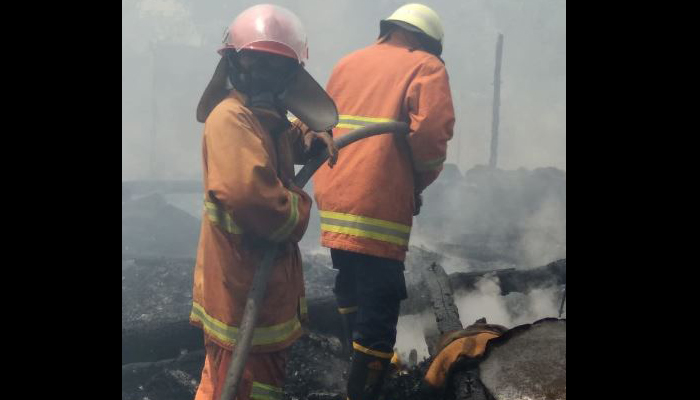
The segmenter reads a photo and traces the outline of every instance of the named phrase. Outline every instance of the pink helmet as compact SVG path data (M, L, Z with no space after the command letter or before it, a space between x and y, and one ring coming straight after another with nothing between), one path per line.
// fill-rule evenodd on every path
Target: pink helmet
M261 51L293 58L302 64L308 59L308 49L306 33L302 24L298 17L286 8L269 4L260 4L247 9L237 16L226 31L223 41L224 46L217 52L221 53L228 48L234 49L238 52L244 49Z

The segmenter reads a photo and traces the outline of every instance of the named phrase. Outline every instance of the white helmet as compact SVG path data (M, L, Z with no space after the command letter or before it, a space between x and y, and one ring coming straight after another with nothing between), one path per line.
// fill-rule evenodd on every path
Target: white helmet
M441 20L437 13L430 8L422 4L412 3L400 7L390 16L386 19L380 22L380 37L387 30L387 23L393 23L407 30L421 33L438 42L441 53L444 34L444 32Z

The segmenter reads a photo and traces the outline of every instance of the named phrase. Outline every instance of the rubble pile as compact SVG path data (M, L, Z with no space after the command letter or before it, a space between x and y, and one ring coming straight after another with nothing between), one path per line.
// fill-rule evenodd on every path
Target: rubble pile
M337 338L311 332L295 343L291 348L291 354L286 368L285 399L334 399L345 400L340 395L344 390L344 385L348 375L349 363L342 355L342 345Z
M465 364L452 371L452 378L443 393L430 392L423 386L422 379L430 364L431 359L425 359L415 366L392 371L385 382L380 400L512 400L521 399L544 400L566 400L566 363L565 358L566 320L550 318L513 328L500 337L489 342L486 352L480 363ZM340 342L333 337L312 333L301 338L290 348L284 400L343 400L344 386L348 375L349 363L343 356ZM122 400L192 400L200 379L204 358L203 350L183 352L176 358L154 362L131 363L122 366Z
M343 356L340 342L333 337L311 333L298 340L290 349L290 356L287 366L287 378L285 384L285 400L344 400L345 383L348 375L349 363ZM205 356L203 350L184 352L175 358L153 362L145 362L122 365L122 400L193 400L200 378ZM420 390L421 380L429 364L425 359L415 367L393 372L388 378L383 390L383 400L425 400Z
M192 274L194 259L182 258L122 258L122 341L123 399L170 399L189 398L197 386L203 363L202 331L188 324L188 318L191 307ZM305 265L307 283L317 288L314 297L309 297L310 334L294 344L289 364L288 399L332 399L342 391L342 386L347 376L347 361L342 358L337 308L331 290L334 274L325 257L308 257ZM565 280L565 259L534 270L504 271L499 274L503 291L528 290L527 282L535 287ZM427 366L425 361L412 368L406 369L393 376L386 384L385 399L420 399L420 380ZM409 286L410 298L402 303L402 313L413 313L425 310L430 304L419 285L413 283ZM459 288L472 288L479 276L473 273L449 274L450 285ZM418 261L423 262L440 257L424 250ZM418 273L419 265L409 266ZM308 260L323 262L315 265Z
M190 325L188 319L192 304L192 288L194 259L178 259L158 257L136 259L122 258L122 364L135 362L152 361L174 358L183 350L195 350L202 347L203 341L200 330Z
M133 363L122 365L122 400L193 400L198 387L204 362L204 349L192 352L183 352L179 357L153 362L147 362Z

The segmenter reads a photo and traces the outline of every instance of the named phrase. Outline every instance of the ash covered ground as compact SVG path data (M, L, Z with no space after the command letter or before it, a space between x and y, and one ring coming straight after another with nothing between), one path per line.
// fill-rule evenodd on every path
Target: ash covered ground
M285 400L342 400L349 367L349 363L341 354L340 342L336 338L312 333L299 339L290 349L291 353L287 368L287 379L285 385ZM135 363L122 366L122 400L192 400L199 382L205 354L201 350L182 354L179 358L151 363ZM421 378L427 366L427 360L418 366L409 370L392 373L388 378L383 391L385 400L414 399L422 399L419 389Z

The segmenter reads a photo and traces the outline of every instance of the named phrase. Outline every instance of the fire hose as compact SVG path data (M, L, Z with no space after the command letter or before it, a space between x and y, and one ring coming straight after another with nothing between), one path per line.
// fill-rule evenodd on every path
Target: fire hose
M266 291L267 283L271 274L273 262L279 250L278 243L268 243L260 266L256 271L248 294L240 328L236 339L231 362L228 369L220 400L232 400L238 392L240 381L252 342L254 329L257 319L259 310ZM407 134L409 130L408 124L401 122L390 122L370 125L350 132L335 140L335 144L338 150L359 140L384 133ZM302 189L310 178L329 157L328 148L324 150L307 162L293 179L293 183Z

